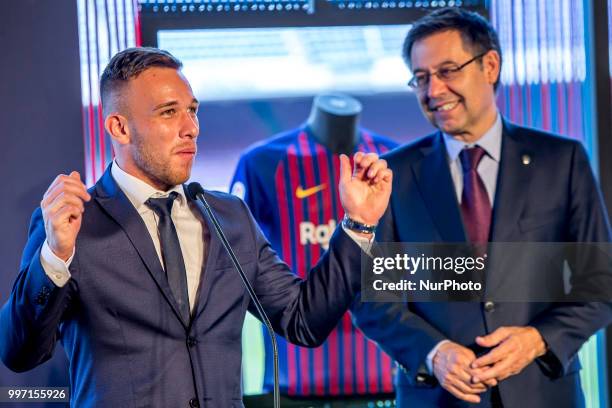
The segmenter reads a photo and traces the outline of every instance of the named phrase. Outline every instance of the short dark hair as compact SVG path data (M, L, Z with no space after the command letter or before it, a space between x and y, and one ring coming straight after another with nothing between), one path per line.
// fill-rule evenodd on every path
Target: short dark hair
M502 54L499 39L497 33L490 23L479 14L455 7L437 9L416 21L408 33L404 41L402 54L405 62L410 68L411 64L411 53L414 43L417 41L439 32L454 30L460 33L464 45L477 55L492 50L496 51L500 57L500 73L494 85L495 91L499 84L501 73Z
M109 97L111 93L124 86L129 80L134 78L147 69L154 67L164 67L178 70L182 68L182 62L167 51L151 47L136 47L123 50L114 55L102 73L100 80L100 94L103 107L105 102Z

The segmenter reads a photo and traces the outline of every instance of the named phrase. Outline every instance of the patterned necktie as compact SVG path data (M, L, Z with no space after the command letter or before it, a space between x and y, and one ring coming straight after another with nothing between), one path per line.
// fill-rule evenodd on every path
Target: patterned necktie
M478 164L486 152L479 145L471 148L464 148L459 155L463 169L463 187L461 207L462 217L466 228L469 241L474 244L482 244L488 241L491 218L491 206L485 186L477 170Z
M189 321L190 312L187 285L186 271L179 241L175 226L171 218L171 212L174 201L179 194L172 191L168 197L158 198L149 198L145 204L151 208L158 216L158 229L161 247L162 258L168 282L174 297L179 306L180 312L185 321Z

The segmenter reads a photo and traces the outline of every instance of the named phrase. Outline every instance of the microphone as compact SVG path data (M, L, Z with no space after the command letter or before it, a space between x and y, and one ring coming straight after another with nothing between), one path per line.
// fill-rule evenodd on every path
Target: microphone
M196 182L192 182L187 187L187 192L191 199L200 201L203 205L209 218L213 225L217 235L229 256L243 283L261 318L267 329L271 342L273 350L274 382L273 396L274 404L274 408L280 408L278 348L275 334L272 326L252 286L248 280L236 256L219 223L204 195L204 190L200 184Z

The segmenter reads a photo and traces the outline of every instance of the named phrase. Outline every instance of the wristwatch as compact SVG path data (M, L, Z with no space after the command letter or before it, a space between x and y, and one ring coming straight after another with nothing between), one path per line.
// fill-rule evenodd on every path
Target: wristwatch
M375 232L377 225L372 225L361 223L352 219L345 214L341 224L345 227L349 229L360 233L371 234Z

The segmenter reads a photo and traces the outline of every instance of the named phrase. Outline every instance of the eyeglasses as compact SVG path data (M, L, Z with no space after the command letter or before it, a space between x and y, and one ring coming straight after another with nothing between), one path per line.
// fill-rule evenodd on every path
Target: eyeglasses
M460 74L461 70L471 63L481 58L489 52L489 49L464 63L458 66L454 64L449 64L441 67L436 71L431 73L426 71L422 72L419 72L412 77L408 83L408 86L414 89L423 89L428 86L431 76L437 76L441 81L446 82L456 79Z

